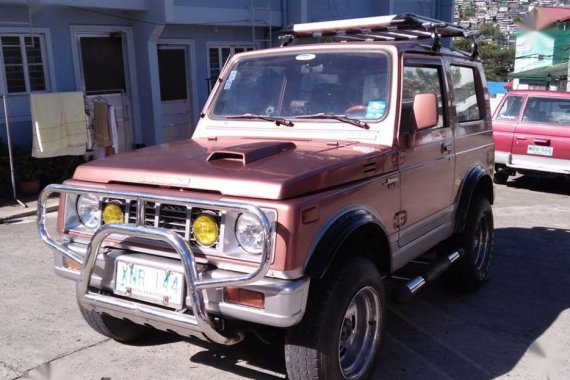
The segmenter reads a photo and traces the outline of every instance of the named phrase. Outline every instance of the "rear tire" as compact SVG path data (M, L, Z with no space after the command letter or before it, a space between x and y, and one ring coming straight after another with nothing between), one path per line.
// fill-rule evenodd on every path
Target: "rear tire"
M80 312L87 323L92 329L105 336L113 339L119 342L128 343L139 339L147 333L149 329L143 326L137 325L129 321L116 318L103 314L98 313L92 310L85 309L83 306L79 305Z
M379 273L372 261L362 258L357 258L339 268L327 279L318 284L312 284L318 290L313 289L308 301L306 313L301 323L287 330L285 341L285 356L288 378L292 380L299 379L368 379L373 370L382 338L386 304L383 284Z
M457 236L457 240L455 245L463 249L465 254L463 258L448 270L446 277L448 285L454 289L464 291L472 291L476 289L489 278L489 271L492 253L494 238L494 228L492 208L488 199L480 196L473 198L468 212L466 224L464 231Z

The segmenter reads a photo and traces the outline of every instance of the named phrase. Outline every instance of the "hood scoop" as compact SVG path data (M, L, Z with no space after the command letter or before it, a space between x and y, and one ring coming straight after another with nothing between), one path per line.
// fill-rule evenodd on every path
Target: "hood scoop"
M287 151L295 149L296 145L291 142L261 142L257 143L251 143L232 146L222 150L212 152L207 158L207 162L213 163L232 162L241 162L243 166L245 166L255 161L259 160Z

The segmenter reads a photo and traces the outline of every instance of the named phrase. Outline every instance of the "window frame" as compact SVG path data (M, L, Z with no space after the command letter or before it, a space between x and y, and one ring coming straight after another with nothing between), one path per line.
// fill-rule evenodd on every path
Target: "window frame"
M541 95L534 94L526 96L526 99L521 107L520 118L520 124L543 124L551 126L561 126L565 127L567 124L558 123L550 119L546 120L529 120L527 114L528 109L529 111L529 105L531 101L552 100L566 101L570 102L570 98L564 97L550 97L547 95Z
M458 124L479 123L486 120L486 113L483 111L486 110L485 100L482 96L483 91L481 91L482 87L483 87L481 78L480 71L476 66L466 63L462 62L451 62L449 65L450 89L453 91L453 100L455 116ZM453 80L451 70L454 66L455 67L470 69L473 73L473 81L475 92L477 102L476 103L478 108L479 114L478 118L470 120L460 120L457 111L457 102L456 89Z
M500 105L500 106L497 110L496 116L495 116L494 120L499 122L508 123L515 123L522 119L523 112L526 107L526 101L525 96L521 95L507 95L504 101ZM503 108L507 106L507 104L510 100L516 98L520 98L520 105L517 114L514 119L501 118L501 112Z
M235 53L235 49L244 49L244 51L255 51L255 46L250 42L245 42L210 42L206 44L207 72L208 91L211 92L216 82L220 75L225 64ZM218 77L214 77L212 74L213 69L212 64L210 57L210 49L218 49L218 60L219 64L218 71ZM222 53L222 49L230 49L230 52L225 62L222 62L223 58Z
M422 130L422 131L430 131L443 129L452 127L448 117L447 107L448 101L448 92L445 90L447 86L445 68L443 61L439 58L435 57L423 57L415 55L409 55L404 57L402 66L402 72L401 76L402 80L402 95L399 101L401 104L403 101L404 73L406 68L410 67L415 68L435 68L438 73L442 106L442 112L443 126L436 126ZM402 134L401 125L399 127L399 134ZM401 124L401 119L402 115L400 115L400 120L399 124Z
M36 29L31 34L29 28L10 29L0 28L0 38L4 37L15 37L19 38L20 57L22 58L22 63L24 78L25 91L9 92L6 74L6 65L4 59L3 47L0 39L0 92L7 95L22 95L34 93L48 93L53 91L53 69L51 63L51 57L47 47L51 45L49 35L46 30ZM40 50L45 88L44 90L31 90L29 67L27 56L25 38L39 38Z

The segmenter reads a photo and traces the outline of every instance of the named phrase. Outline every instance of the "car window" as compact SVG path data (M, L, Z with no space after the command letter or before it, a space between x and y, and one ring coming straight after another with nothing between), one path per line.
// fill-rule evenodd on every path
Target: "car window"
M482 119L482 115L480 111L476 88L474 69L469 67L451 65L451 73L454 92L457 117L459 122L473 121Z
M521 108L523 100L523 98L519 96L509 96L503 104L496 117L496 120L503 121L516 121L520 113Z
M224 117L249 113L268 116L289 117L321 113L340 115L361 119L381 119L387 114L388 106L390 75L388 56L382 52L319 52L317 53L292 53L242 58L231 67L216 96L213 107L213 116Z
M436 93L438 104L438 124L433 128L440 128L444 126L443 97L442 92L441 67L437 66L408 66L404 67L403 84L402 111L402 119L404 120L410 115L405 115L411 112L412 103L415 95L422 93ZM403 121L401 125L404 129L407 123Z
M558 98L546 98L531 97L527 101L523 116L523 122L529 122L548 123L564 125L570 125L570 99Z

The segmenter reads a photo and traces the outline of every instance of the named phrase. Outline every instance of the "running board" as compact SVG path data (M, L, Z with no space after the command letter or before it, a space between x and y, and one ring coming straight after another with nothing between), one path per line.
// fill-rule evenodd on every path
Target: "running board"
M394 302L401 304L408 302L413 295L415 294L427 284L432 282L442 274L454 263L464 255L464 251L462 249L455 251L448 255L443 257L429 266L429 268L422 274L412 279L402 286L393 290L391 295Z

